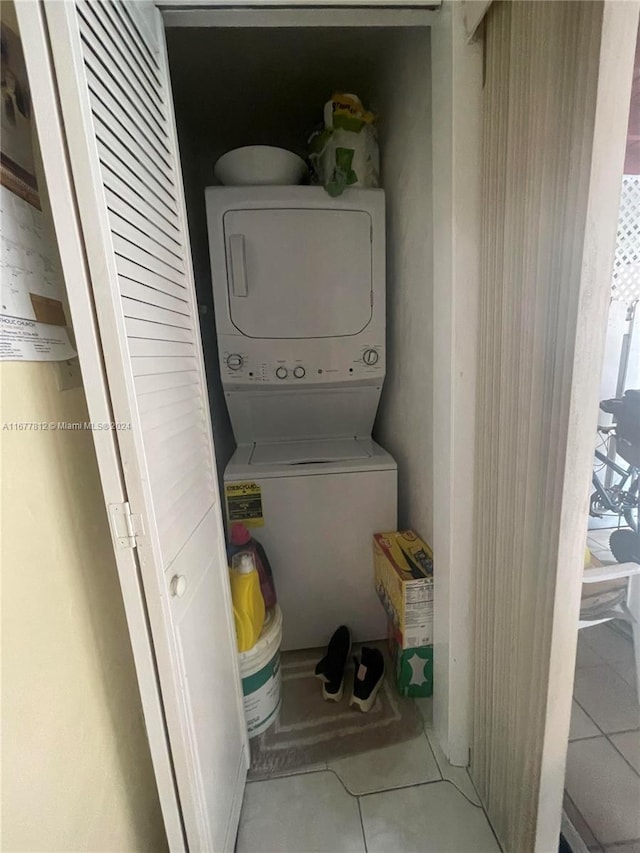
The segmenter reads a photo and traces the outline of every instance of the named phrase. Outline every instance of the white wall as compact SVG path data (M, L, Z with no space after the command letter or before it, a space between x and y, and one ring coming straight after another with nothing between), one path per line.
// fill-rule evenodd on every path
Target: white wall
M433 330L432 219L430 62L429 31L405 31L396 36L386 57L385 71L380 80L380 138L383 183L387 201L387 318L388 362L387 375L375 430L376 439L397 459L399 474L399 526L413 528L429 542L433 542L433 440L434 434L432 350Z
M324 104L334 91L356 92L367 106L376 109L375 96L380 69L386 66L390 40L397 31L386 28L363 29L335 27L306 28L168 28L166 32L173 85L177 108L197 136L206 167L205 176L212 182L212 166L218 156L234 147L251 144L266 144L287 147L305 157L308 135L322 122Z
M0 434L2 470L1 541L2 592L2 850L10 851L160 851L167 848L144 725L128 632L90 431L5 431ZM83 388L58 391L55 366L48 363L3 363L0 368L2 422L85 422L89 420Z
M480 261L479 253L482 72L482 43L466 44L465 4L453 0L445 0L432 27L433 172L434 370L434 431L433 480L437 498L434 502L433 546L435 562L434 591L435 606L434 621L434 725L442 746L453 765L467 765L469 758L469 727L470 631L474 613L470 603L474 569L473 548L473 487L477 345L477 313Z

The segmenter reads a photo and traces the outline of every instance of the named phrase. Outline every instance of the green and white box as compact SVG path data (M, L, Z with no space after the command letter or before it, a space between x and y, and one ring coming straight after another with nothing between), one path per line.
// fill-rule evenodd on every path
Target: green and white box
M404 643L400 633L389 620L388 627L388 636L390 653L394 666L394 673L396 686L400 695L413 698L430 697L433 693L433 645L427 645L407 648L403 648Z

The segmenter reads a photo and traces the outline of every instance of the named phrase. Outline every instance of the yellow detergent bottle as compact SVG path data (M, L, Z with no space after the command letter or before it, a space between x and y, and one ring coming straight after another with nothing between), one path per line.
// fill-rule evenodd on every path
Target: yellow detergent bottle
M260 586L260 579L253 554L249 552L244 551L233 555L230 576L231 591L239 652L246 652L254 646L260 636L265 620L265 605Z

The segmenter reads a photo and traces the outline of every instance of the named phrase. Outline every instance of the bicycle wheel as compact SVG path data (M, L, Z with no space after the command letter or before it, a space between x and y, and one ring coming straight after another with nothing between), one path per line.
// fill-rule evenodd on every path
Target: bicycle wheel
M640 563L640 534L628 529L617 529L611 535L609 541L609 546L612 553L618 563L635 562Z

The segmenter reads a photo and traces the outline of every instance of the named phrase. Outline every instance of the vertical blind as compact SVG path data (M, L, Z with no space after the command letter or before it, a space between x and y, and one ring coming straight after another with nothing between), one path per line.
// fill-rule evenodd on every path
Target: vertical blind
M526 2L494 2L486 16L483 151L483 205L475 496L475 559L476 563L472 775L500 840L506 851L525 853L534 849L545 721L550 646L560 530L560 515L589 181L603 7L601 2Z

